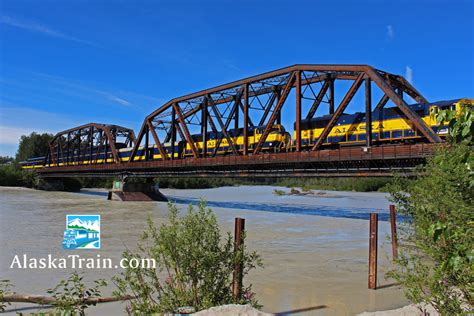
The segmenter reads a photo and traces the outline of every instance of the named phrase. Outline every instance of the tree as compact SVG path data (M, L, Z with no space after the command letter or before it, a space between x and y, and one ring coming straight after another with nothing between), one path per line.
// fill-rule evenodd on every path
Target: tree
M14 162L14 158L9 156L0 156L0 165L9 164L13 163Z
M424 168L418 169L420 176L413 180L398 178L390 190L392 199L398 206L398 211L408 219L401 226L400 242L401 250L396 269L388 274L404 285L406 297L423 309L423 304L430 304L442 315L467 315L474 307L474 174L474 159L472 141L472 109L467 108L457 115L444 111L440 114L441 120L449 120L449 144L440 147Z
M23 161L28 159L28 158L44 156L47 154L49 146L49 142L53 139L53 135L48 133L38 134L34 132L27 136L25 135L21 136L18 150L16 156L16 161Z

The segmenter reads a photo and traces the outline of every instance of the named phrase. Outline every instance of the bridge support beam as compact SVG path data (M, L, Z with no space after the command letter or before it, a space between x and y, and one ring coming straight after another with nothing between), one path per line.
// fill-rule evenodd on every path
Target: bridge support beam
M146 183L138 182L133 182L127 181L127 178L123 179L123 180L114 182L113 187L111 191L109 191L107 199L109 200L130 201L163 201L165 202L169 200L159 191L159 186L154 183L153 178L147 178Z

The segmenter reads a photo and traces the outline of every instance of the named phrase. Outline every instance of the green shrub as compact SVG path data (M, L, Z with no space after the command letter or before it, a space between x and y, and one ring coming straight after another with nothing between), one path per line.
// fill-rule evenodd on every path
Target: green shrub
M275 189L273 190L273 194L281 196L281 195L285 195L285 192L283 190Z
M7 305L11 305L11 303L9 302L5 303L3 298L5 294L8 294L12 291L10 291L13 286L10 280L0 280L0 313L4 312Z
M184 217L179 217L178 211L174 204L169 204L169 224L164 224L158 229L150 218L148 222L148 227L144 234L136 252L128 250L123 253L123 257L128 259L135 258L139 260L143 258L151 258L155 260L157 267L153 268L128 268L117 277L113 279L117 287L114 295L120 297L130 294L138 298L129 301L127 312L135 315L150 314L160 312L174 312L178 307L191 306L198 310L218 305L233 303L231 288L231 280L234 264L240 262L244 265L244 276L251 270L262 265L259 255L254 252L248 252L244 246L235 254L232 236L228 233L226 237L222 237L215 217L211 210L206 208L205 203L201 202L197 210L190 206L187 213ZM243 294L237 303L258 305L250 286L243 289Z
M94 281L95 286L91 287L87 287L83 282L83 277L76 272L73 272L67 280L62 280L53 288L46 291L55 299L55 303L53 303L55 309L63 315L85 315L85 311L90 304L88 300L101 297L101 292L100 288L107 286L107 281L100 279Z
M473 152L474 116L474 108L465 107L462 112L457 114L450 110L440 111L437 118L438 122L446 121L449 125L448 141L450 145L440 147L434 156L428 162L426 166L418 170L421 175L412 182L398 177L391 188L392 200L398 205L399 211L409 219L401 227L401 255L397 261L397 268L388 274L397 280L404 286L406 296L423 310L423 304L430 304L442 315L470 315L474 308L474 160Z
M0 186L18 186L33 187L36 182L37 177L35 173L22 170L20 167L15 164L7 164L5 165L0 165Z
M435 156L420 171L423 175L414 180L408 181L399 177L391 189L392 200L398 205L398 212L411 219L402 224L400 237L401 247L401 254L396 263L398 267L389 274L404 286L406 297L416 304L430 304L443 315L459 315L465 313L465 306L473 307L474 279L474 213L473 209L474 201L474 159L471 146L461 145L457 146L440 148Z

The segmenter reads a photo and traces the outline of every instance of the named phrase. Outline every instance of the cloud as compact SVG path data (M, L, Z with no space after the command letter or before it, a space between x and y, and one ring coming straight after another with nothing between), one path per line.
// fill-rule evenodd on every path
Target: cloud
M0 155L14 156L17 150L20 139L22 135L28 135L33 132L40 133L48 133L55 134L60 130L65 129L78 124L81 120L80 118L72 117L51 112L38 110L31 108L10 104L0 101Z
M91 42L74 37L63 33L57 30L51 28L45 25L30 21L21 20L4 15L0 15L0 23L3 24L33 32L40 33L45 35L62 39L76 42L93 46L95 46L95 44Z
M0 126L0 144L3 145L18 145L20 137L23 135L28 135L32 133L33 131L39 133L48 133L55 134L55 132L51 130L47 130L43 129L39 130L35 128L22 128L6 126Z
M413 84L413 70L410 66L406 66L405 77L407 81L411 84Z
M386 31L387 40L389 41L393 40L395 35L393 26L392 25L388 25L386 26L387 32Z
M115 102L125 106L130 106L131 104L130 102L122 98L118 97L114 95L108 95L109 99Z

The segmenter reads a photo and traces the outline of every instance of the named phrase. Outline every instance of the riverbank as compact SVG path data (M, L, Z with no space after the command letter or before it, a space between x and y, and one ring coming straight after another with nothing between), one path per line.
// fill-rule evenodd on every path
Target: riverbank
M351 315L368 311L387 310L402 307L408 303L400 289L390 280L385 280L384 275L391 267L389 242L384 238L389 232L388 222L379 222L379 290L367 290L367 266L368 220L351 217L337 217L338 213L362 214L373 210L383 214L388 214L387 194L327 191L322 196L278 196L272 193L274 189L287 190L287 188L267 186L243 186L201 190L161 189L172 200L177 200L179 209L184 211L190 202L195 203L201 198L206 199L216 215L222 230L232 232L235 217L246 218L247 245L261 254L265 267L252 273L245 279L245 283L252 283L265 313L297 312L301 315ZM126 247L134 248L145 226L146 218L150 215L159 224L167 221L167 203L106 201L106 190L85 189L78 193L36 191L22 188L0 188L0 237L3 243L0 261L0 275L2 279L9 279L16 285L14 291L42 294L70 273L72 269L19 270L9 268L14 254L26 254L30 257L49 255L64 256L70 253L61 249L61 243L66 214L102 214L102 248L97 251L86 250L74 252L86 257L95 257L97 253L117 261ZM90 315L112 315L122 313L124 304L108 303L89 308ZM121 271L114 269L83 270L87 282L101 277L108 279ZM310 213L296 213L294 209L307 209ZM319 215L314 215L313 210L318 210ZM26 307L18 303L17 307Z
M184 189L201 189L216 188L226 186L237 186L241 185L256 186L266 186L264 185L278 186L290 188L295 187L299 187L306 190L332 190L366 192L385 192L392 179L384 177L357 177L335 178L255 178L246 179L234 178L224 178L220 177L212 178L202 178L174 177L172 178L154 178L155 182L159 184L161 188ZM0 186L11 186L37 188L40 187L46 188L42 182L35 173L22 169L15 163L0 165ZM62 178L62 184L63 188L56 187L57 190L68 191L77 191L82 188L103 188L107 189L111 188L114 180L113 178ZM131 181L145 181L142 179L131 179Z

